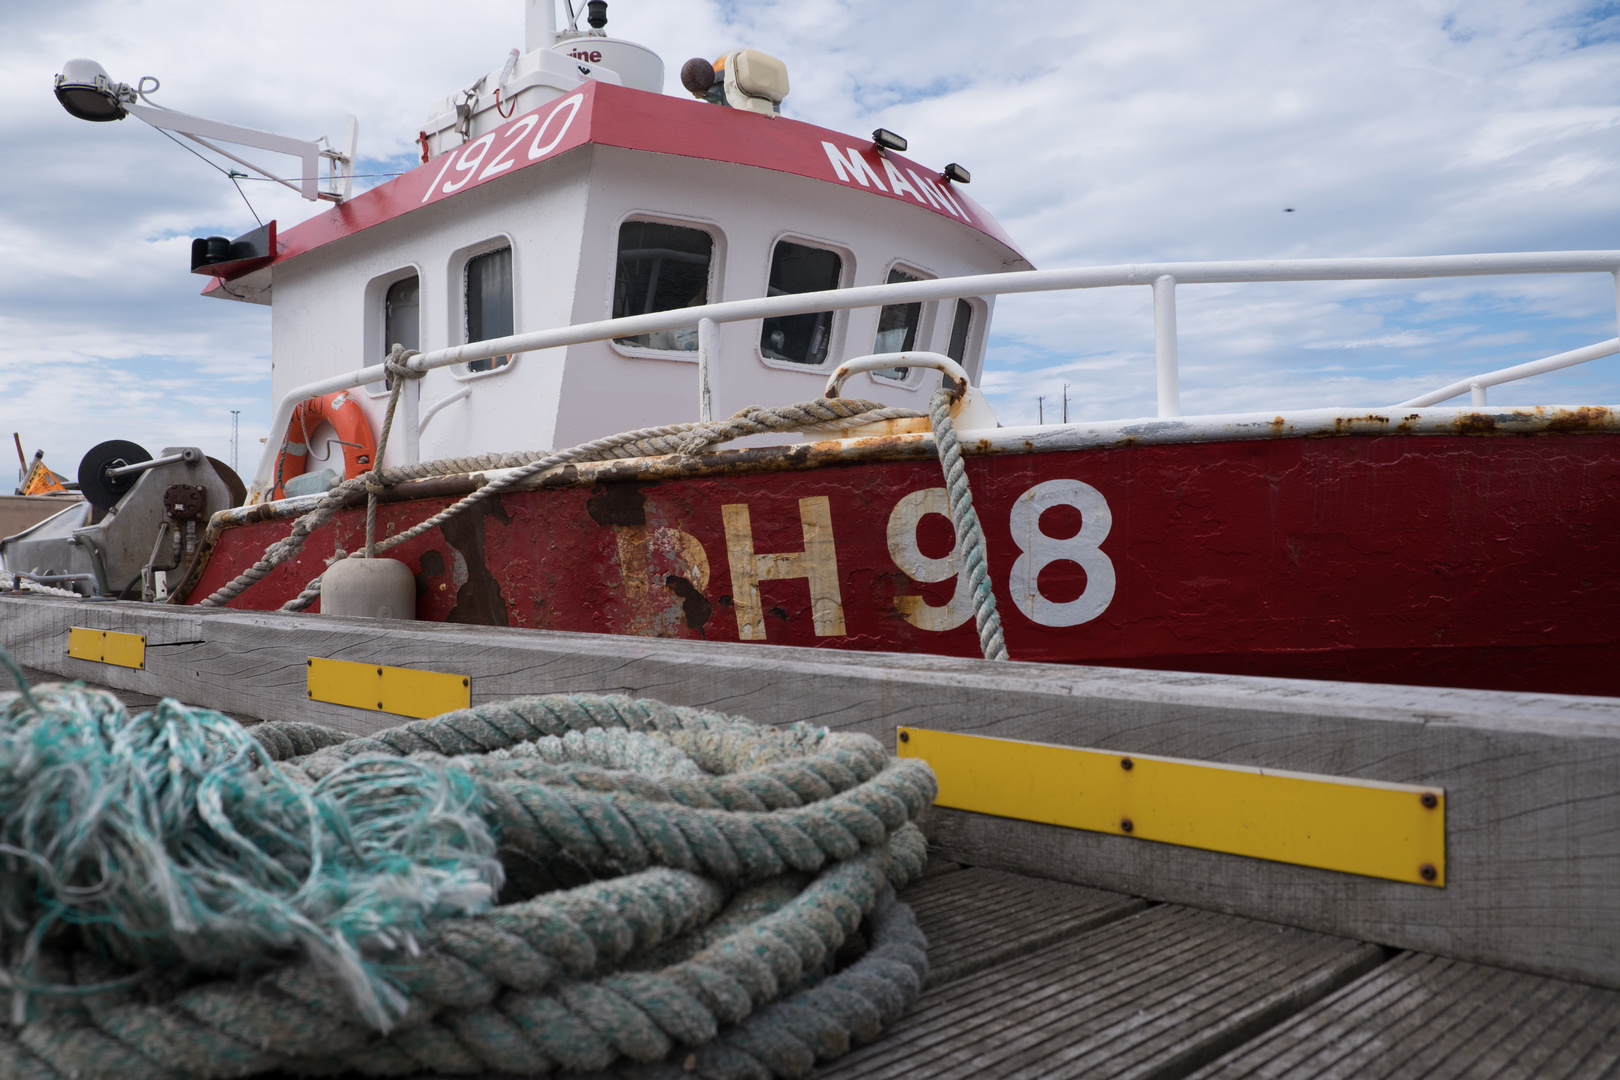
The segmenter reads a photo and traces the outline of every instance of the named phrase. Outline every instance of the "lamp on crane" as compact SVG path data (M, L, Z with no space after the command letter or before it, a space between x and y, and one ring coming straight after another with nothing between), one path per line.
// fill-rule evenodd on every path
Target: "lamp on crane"
M135 87L113 80L98 62L79 57L66 62L55 80L55 95L69 115L92 122L111 122L132 115L159 129L172 132L291 189L307 200L341 202L351 196L357 139L357 119L352 115L348 116L343 149L334 148L327 139L303 140L194 116L151 103L149 96L160 87L156 78L144 77ZM300 159L303 168L295 183L219 147L216 141L289 155ZM321 190L319 162L328 161L327 189Z

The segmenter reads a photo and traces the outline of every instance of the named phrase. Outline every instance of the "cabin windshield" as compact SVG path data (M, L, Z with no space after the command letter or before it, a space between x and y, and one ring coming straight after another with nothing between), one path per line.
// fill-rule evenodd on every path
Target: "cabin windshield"
M923 304L917 303L886 305L881 309L873 351L877 354L912 351L915 347ZM890 269L886 282L892 284L922 280L918 276L899 269ZM895 367L872 372L877 376L899 380L903 380L908 376L910 368Z
M710 234L700 229L652 222L626 221L620 228L612 315L619 318L706 304L708 299L710 272L714 242ZM613 339L620 345L670 351L697 351L697 326Z
M826 358L830 342L834 313L829 311L763 319L760 347L765 358L809 365L820 365ZM773 254L767 294L773 296L835 289L839 287L842 271L842 259L834 252L786 241L778 242Z

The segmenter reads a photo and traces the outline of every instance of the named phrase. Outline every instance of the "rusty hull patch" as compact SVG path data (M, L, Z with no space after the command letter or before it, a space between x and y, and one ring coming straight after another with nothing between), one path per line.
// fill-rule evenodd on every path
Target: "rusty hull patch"
M1373 428L1380 432L1387 428L1390 422L1389 417L1371 413L1364 415L1334 418L1334 434L1363 434L1365 428ZM1274 427L1278 421L1273 421Z
M682 611L687 627L702 633L713 612L713 606L686 577L677 575L668 575L665 580L664 585L682 601Z
M1494 434L1497 429L1497 418L1491 414L1474 412L1460 415L1452 422L1452 426L1457 434L1468 435L1485 435Z
M1583 406L1570 409L1551 410L1547 418L1547 431L1554 433L1570 433L1602 430L1612 427L1615 422L1614 412L1611 408L1602 406Z
M498 581L487 565L485 528L487 519L492 517L506 525L512 524L512 518L504 507L500 495L477 504L475 512L458 514L440 525L441 536L463 557L468 579L457 588L455 605L446 616L446 622L476 625L509 626L507 606Z
M592 490L592 495L586 502L586 510L591 519L599 526L646 526L646 496L641 489L654 485L646 483L627 482L595 485Z

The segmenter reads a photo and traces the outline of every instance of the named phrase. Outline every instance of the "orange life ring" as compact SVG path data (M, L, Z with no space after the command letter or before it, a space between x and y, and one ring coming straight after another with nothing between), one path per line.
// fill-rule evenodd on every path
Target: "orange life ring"
M277 499L286 497L284 481L305 472L309 435L324 421L332 425L344 447L345 479L352 479L370 470L376 454L376 443L365 413L349 391L338 392L304 401L295 408L275 464L275 481L271 497Z

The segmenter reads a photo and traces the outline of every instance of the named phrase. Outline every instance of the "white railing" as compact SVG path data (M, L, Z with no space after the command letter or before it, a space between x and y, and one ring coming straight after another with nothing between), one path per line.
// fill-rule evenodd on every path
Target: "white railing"
M1421 407L1434 404L1465 392L1470 392L1472 405L1487 405L1486 391L1488 387L1524 379L1539 374L1584 363L1620 352L1620 337L1607 341L1557 354L1538 360L1508 367L1469 377L1400 403L1397 407Z
M1140 264L966 276L730 301L513 335L421 353L410 360L412 369L425 371L493 357L699 326L700 415L709 417L719 323L967 297L1147 285L1153 290L1158 416L1180 416L1175 290L1179 285L1300 281L1389 280L1532 274L1608 273L1614 277L1617 306L1620 310L1620 251L1576 251L1412 257L1204 262ZM295 407L300 401L382 380L385 368L380 363L297 386L280 399L251 489L260 496L268 489L275 458ZM1475 403L1483 403L1484 387L1614 354L1614 340L1471 378L1402 404L1430 404L1474 387ZM396 423L402 429L406 462L420 460L419 381L407 382Z

